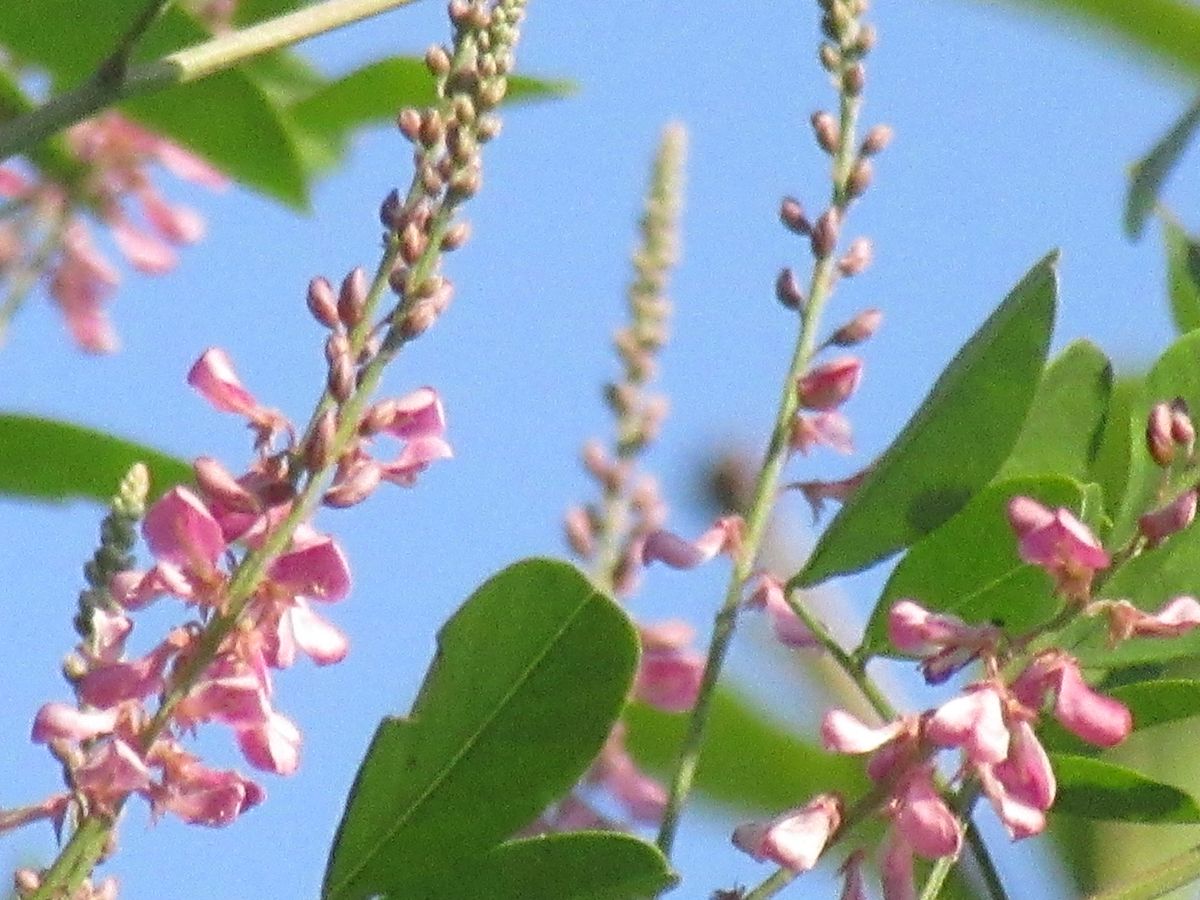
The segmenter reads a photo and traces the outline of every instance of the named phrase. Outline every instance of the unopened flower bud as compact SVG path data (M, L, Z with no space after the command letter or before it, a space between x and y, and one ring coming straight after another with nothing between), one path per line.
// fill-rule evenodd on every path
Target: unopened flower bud
M864 237L859 237L852 241L846 253L838 262L838 269L845 277L851 277L861 273L869 266L873 255L873 249L870 240Z
M367 284L365 271L360 267L356 267L344 278L340 288L337 304L338 316L347 328L353 328L361 322L365 311L367 296Z
M859 26L859 30L854 42L854 47L857 53L864 56L870 53L876 45L878 40L878 33L874 26L869 23L863 23Z
M379 216L381 224L390 231L396 230L402 222L404 210L402 201L398 190L392 189L382 202L380 206Z
M309 472L316 472L325 468L331 462L331 452L337 428L337 420L336 413L331 409L327 409L319 418L304 448L304 459L305 465Z
M237 481L220 462L211 457L201 456L194 461L193 468L197 484L206 496L233 510L249 513L259 512L261 508L257 498Z
M337 306L332 287L328 280L322 277L316 277L310 282L307 293L307 305L310 312L317 321L328 328L337 328L340 323Z
M399 411L399 407L396 399L386 399L373 404L363 416L359 424L359 434L365 437L372 437L380 432L394 421Z
M585 443L582 449L581 459L586 470L598 481L603 481L607 479L613 464L603 446L594 438Z
M1164 468L1170 465L1175 456L1175 443L1172 436L1172 411L1166 402L1158 402L1152 408L1148 416L1145 437L1148 452L1155 463Z
M623 417L629 414L634 408L638 401L639 393L633 386L626 383L609 383L605 388L605 399L610 408L616 416Z
M595 551L595 530L590 516L584 508L576 506L568 510L564 518L564 531L567 542L574 553L585 560L590 559Z
M428 244L427 238L424 232L417 227L415 223L410 222L402 231L400 237L400 245L401 257L406 264L413 265L420 259Z
M424 57L426 65L430 72L436 77L443 77L450 71L451 65L451 60L445 48L439 45L431 45L427 50Z
M827 42L823 42L819 49L819 59L822 66L825 70L832 73L837 70L841 63L841 54L837 47L831 43Z
M836 207L831 207L822 214L815 224L811 237L812 250L814 255L819 259L823 259L831 255L836 248L840 230L840 213Z
M42 879L40 874L34 869L27 867L22 867L14 872L14 889L21 895L34 892L40 887Z
M866 75L865 74L865 67L860 63L852 66L844 72L843 81L843 89L849 96L857 96L861 94L865 86Z
M812 226L804 213L803 208L799 201L789 196L782 199L779 214L782 222L788 229L797 234L806 235L811 233Z
M1189 454L1194 445L1196 435L1194 426L1189 414L1188 406L1182 398L1176 398L1171 405L1171 426L1170 430L1172 438L1175 442L1185 447Z
M448 15L452 23L458 27L464 27L469 26L472 6L467 0L452 0L448 5Z
M811 123L815 137L819 146L828 153L832 154L836 152L840 136L840 129L837 122L831 114L825 111L820 111L813 114L811 118Z
M442 140L445 130L444 123L439 112L431 108L422 115L418 135L420 142L426 147L432 147L436 145Z
M491 109L500 104L506 95L507 87L507 79L495 78L482 84L477 94L480 105L485 109Z
M348 354L338 357L330 362L327 380L327 386L332 396L340 403L346 402L353 393L356 385L356 368Z
M828 341L831 345L841 347L851 347L866 341L878 330L883 318L883 313L878 309L873 308L862 311L849 322L837 329Z
M846 196L852 199L862 196L870 185L873 175L873 165L869 159L861 157L854 162L846 179Z
M397 125L400 131L408 140L415 142L419 139L421 130L422 120L421 113L416 109L409 106L400 111L397 117Z
M1170 536L1188 527L1194 520L1197 509L1197 494L1194 489L1185 492L1169 504L1157 510L1140 517L1138 521L1139 532L1147 539L1149 547L1153 548Z
M454 172L449 181L449 191L459 198L468 198L477 193L481 186L482 178L478 165L460 169Z
M867 133L860 148L860 155L866 157L878 154L888 147L894 135L893 129L885 124L879 124L872 127Z
M861 380L862 372L862 363L858 358L851 356L843 356L817 366L798 379L797 386L800 405L806 409L824 411L835 409L840 406L853 394Z
M798 310L803 308L805 300L792 268L783 268L776 279L775 286L776 296L780 303L787 309Z
M450 252L461 248L467 241L471 232L471 227L468 221L463 220L456 223L448 228L441 239L441 250Z
M485 114L478 118L476 124L476 136L480 143L484 143L498 136L502 128L502 121L498 116L491 114Z
M411 340L418 337L430 328L436 321L441 313L429 299L422 299L413 303L403 318L400 325L400 334L404 340Z
M324 494L322 500L324 505L336 508L345 508L358 504L367 498L380 483L382 474L380 466L372 460L363 460L356 463L345 473L340 473L334 484Z

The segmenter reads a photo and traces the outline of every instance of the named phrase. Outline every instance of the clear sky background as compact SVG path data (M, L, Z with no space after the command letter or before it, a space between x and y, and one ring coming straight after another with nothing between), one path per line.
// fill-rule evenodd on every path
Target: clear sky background
M168 819L150 827L144 804L132 804L114 867L129 899L252 897L267 900L314 896L344 798L367 741L381 715L406 711L432 653L436 628L482 579L518 557L561 553L561 511L589 494L576 459L580 442L608 427L599 386L616 371L607 336L621 320L635 221L651 155L662 123L680 119L691 133L682 265L672 289L678 305L662 378L673 410L651 461L674 502L673 527L694 534L706 525L694 501L697 465L715 443L737 438L761 447L796 326L773 300L772 281L781 264L807 265L806 249L776 223L778 197L793 192L815 209L827 196L826 160L810 141L807 116L833 98L815 58L817 13L813 2L650 4L618 0L603 4L533 2L519 56L522 71L577 81L577 96L508 111L503 137L486 148L484 190L468 209L476 237L446 264L459 289L451 311L391 369L390 393L434 384L445 397L456 458L429 471L414 491L382 490L364 507L322 514L318 525L339 535L355 568L356 590L332 615L353 640L347 661L319 672L303 662L277 679L277 703L306 734L302 770L291 779L263 778L270 800L228 829L209 832ZM1170 334L1161 251L1155 232L1134 247L1119 228L1126 169L1173 121L1189 98L1186 82L1063 28L992 3L879 0L873 13L882 39L870 61L865 121L891 123L898 135L848 228L875 241L876 265L837 292L830 323L872 304L886 310L885 329L865 348L866 380L850 406L861 450L853 459L819 454L788 469L798 479L847 475L886 445L954 352L1027 269L1053 247L1062 247L1062 305L1055 346L1089 335L1128 367L1150 360ZM215 413L183 383L191 362L210 344L226 347L258 398L306 421L323 374L321 332L303 308L307 280L377 261L377 203L392 186L408 182L409 150L393 130L362 134L346 167L319 184L311 217L301 217L237 188L217 198L171 182L166 191L205 210L211 234L166 278L129 275L113 310L124 348L106 359L78 355L48 303L29 306L0 354L0 406L102 426L186 457L213 454L234 468L249 459L244 430L236 418ZM44 700L68 696L57 666L74 639L69 623L101 513L91 507L38 507L0 503L0 627L7 663L0 699L0 808L32 802L57 787L57 767L27 736L33 713ZM331 73L381 55L418 52L447 36L442 5L407 8L304 47ZM701 898L717 886L757 882L768 871L727 847L728 821L699 813L687 819L680 843L681 898ZM685 615L706 631L727 572L717 567L687 576L653 570L636 610L641 616ZM52 837L44 827L6 838L5 861L49 857ZM1193 228L1200 184L1184 171L1167 196ZM241 764L228 733L216 726L202 743L221 764ZM134 634L147 644L165 629L172 606L162 602ZM878 578L844 585L863 607L874 599ZM794 896L827 896L820 879L795 886ZM1002 865L1016 878L1031 856L1006 854ZM1029 884L1021 897L1055 896Z

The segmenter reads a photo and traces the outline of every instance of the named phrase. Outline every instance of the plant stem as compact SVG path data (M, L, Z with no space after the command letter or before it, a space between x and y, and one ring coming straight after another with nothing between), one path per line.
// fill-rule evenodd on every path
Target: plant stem
M682 811L691 792L715 692L734 632L744 584L751 574L778 494L781 472L789 456L792 424L799 407L797 381L813 359L823 309L831 294L835 272L835 253L816 259L810 282L807 305L802 315L800 332L785 376L772 431L747 515L745 534L720 608L715 617L713 631L697 701L689 718L657 840L658 847L669 857ZM832 204L841 214L849 204L845 187L856 153L856 123L861 102L859 96L840 90L841 129L833 163Z
M172 4L175 0L149 0L137 18L122 36L114 49L98 68L93 80L100 85L118 84L124 79L133 53L138 43L150 27Z
M33 111L12 119L0 126L0 163L17 153L26 153L54 134L112 104L174 86L193 82L234 67L245 60L279 49L410 3L415 0L326 0L313 5L170 54L154 62L128 67L121 78L114 81L95 79L51 99Z

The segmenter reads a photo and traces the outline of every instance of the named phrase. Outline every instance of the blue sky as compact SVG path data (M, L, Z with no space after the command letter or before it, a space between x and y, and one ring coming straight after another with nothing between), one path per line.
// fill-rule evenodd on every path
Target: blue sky
M772 280L781 264L805 265L805 249L776 223L778 198L792 192L815 208L828 193L825 160L808 137L807 116L833 98L815 61L815 3L648 5L619 0L606 4L533 3L518 60L525 72L572 78L580 87L572 99L510 110L502 138L487 147L484 190L469 208L476 238L446 266L459 288L452 310L388 374L391 394L430 383L445 397L456 458L431 470L414 491L388 490L347 513L323 513L319 525L340 535L355 569L356 591L333 614L353 640L350 658L327 671L301 665L278 678L278 703L305 731L305 758L297 777L266 780L270 801L227 830L210 832L165 821L151 828L142 806L127 817L115 866L128 898L242 896L271 900L316 894L326 850L358 760L379 717L406 710L433 651L434 630L480 580L517 557L560 553L560 513L589 490L576 462L579 443L607 427L599 385L616 371L606 340L619 321L646 168L663 122L681 120L691 131L683 262L672 290L678 306L662 379L673 410L650 460L674 502L673 526L690 533L705 526L694 502L698 463L715 443L737 439L758 447L770 421L795 324L773 301ZM1088 335L1130 367L1149 359L1170 335L1160 249L1154 233L1134 247L1119 230L1126 167L1168 126L1189 98L1185 82L1067 30L990 3L877 3L880 45L870 62L865 121L887 121L898 133L848 228L875 240L876 264L837 293L831 325L867 305L885 309L885 328L864 350L867 377L850 407L861 451L854 459L817 455L789 469L798 478L841 476L885 446L956 349L1031 264L1056 245L1062 248L1062 304L1055 346ZM213 454L233 467L248 459L242 426L208 408L183 382L189 365L209 345L225 346L258 397L304 421L322 376L321 333L303 309L306 281L376 261L379 199L408 178L408 151L394 131L362 134L345 168L320 183L310 217L298 217L242 190L215 197L168 185L207 212L211 235L167 278L128 277L113 311L125 346L114 358L81 357L70 347L55 313L41 302L25 310L0 356L0 405L102 426L185 456ZM89 507L35 507L0 503L0 625L10 663L0 706L1 807L32 801L56 787L56 766L26 739L33 712L45 699L65 697L57 666L68 648L80 567L93 549L99 513ZM420 4L313 43L304 48L329 72L384 54L416 52L446 35L441 4ZM737 880L753 883L766 872L725 845L727 822L701 814L689 820L680 840L686 899ZM705 630L726 573L715 569L686 577L653 571L636 613L686 615ZM5 840L5 858L43 857L52 851L48 830L30 830ZM1167 195L1187 222L1200 186L1184 172ZM216 730L202 745L227 764L237 761L229 736ZM869 604L879 583L866 577L844 587L860 604ZM144 641L167 622L164 608L139 628ZM825 896L817 880L795 896Z

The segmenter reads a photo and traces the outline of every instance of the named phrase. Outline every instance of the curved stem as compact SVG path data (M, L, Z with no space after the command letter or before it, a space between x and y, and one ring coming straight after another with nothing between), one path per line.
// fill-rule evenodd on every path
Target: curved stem
M33 111L12 119L0 126L0 163L15 154L28 152L50 136L112 104L173 86L193 82L234 67L243 61L410 3L415 0L325 0L325 1L170 54L157 61L127 68L117 80L95 79L51 99Z
M94 77L95 81L100 84L108 84L119 83L125 76L133 53L138 43L153 24L172 4L175 0L148 0L142 11L119 40L115 48L99 67Z
M792 424L799 407L796 383L815 355L817 335L825 305L831 295L836 268L834 253L818 258L812 272L807 303L793 354L787 369L770 438L747 515L743 545L735 562L721 607L717 613L697 701L691 713L672 781L670 794L656 843L669 857L681 815L693 785L716 687L734 634L745 581L750 577L778 494L781 473L789 455ZM849 205L845 187L855 156L856 128L860 97L842 89L840 98L841 127L833 164L833 206L841 213Z

